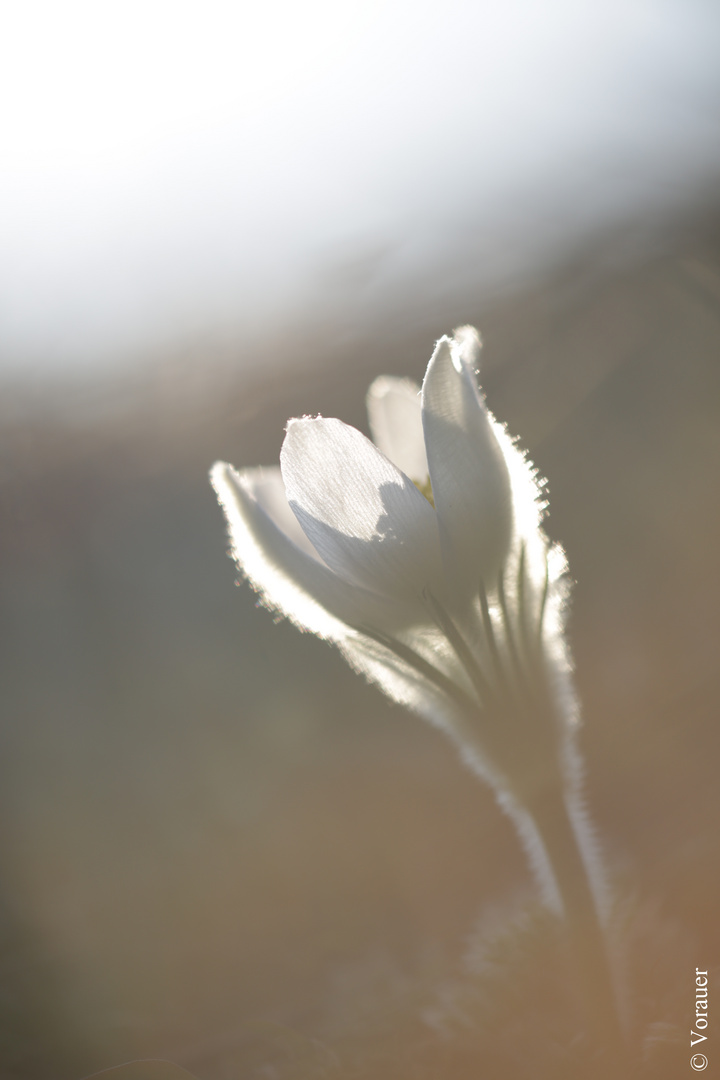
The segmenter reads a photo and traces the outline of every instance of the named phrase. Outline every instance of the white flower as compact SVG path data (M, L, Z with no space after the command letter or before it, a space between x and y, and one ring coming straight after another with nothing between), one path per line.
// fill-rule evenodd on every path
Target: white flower
M559 549L550 547L540 525L542 506L533 469L486 408L475 378L480 344L476 330L466 327L438 341L420 392L412 381L381 376L368 393L369 420L375 443L337 419L291 419L281 453L281 467L237 471L224 462L214 465L211 479L228 519L234 558L265 604L305 629L336 643L350 663L394 698L449 730L474 766L503 794L527 805L534 786L555 772L575 713L562 634L564 557Z
M581 802L579 756L575 746L577 713L563 631L567 568L562 550L550 544L540 525L544 506L533 467L487 409L475 378L480 345L476 330L466 326L438 342L420 390L412 381L381 376L370 387L367 404L374 443L342 421L318 417L289 420L278 467L237 471L224 462L214 465L211 479L228 520L233 557L266 606L338 646L352 666L380 686L385 693L444 728L458 744L467 762L492 785L502 806L513 817L549 904L566 914L571 936L584 960L587 998L609 1032L615 1030L613 995L597 914L603 908L602 879Z

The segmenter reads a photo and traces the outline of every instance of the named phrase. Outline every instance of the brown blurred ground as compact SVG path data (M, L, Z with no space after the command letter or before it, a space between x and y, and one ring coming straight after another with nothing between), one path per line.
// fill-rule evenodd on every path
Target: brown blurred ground
M327 647L258 611L247 587L234 589L222 522L205 476L216 457L247 465L276 461L287 416L322 412L364 427L363 391L380 371L421 377L435 338L461 321L478 323L485 339L484 383L491 408L521 440L550 484L549 532L565 544L576 580L572 637L584 710L589 801L617 878L657 908L659 921L691 939L691 963L706 967L719 963L718 899L720 548L720 231L714 217L676 235L651 257L621 260L619 238L585 250L560 270L510 298L457 297L421 314L407 331L369 321L362 339L322 326L293 341L278 333L243 357L244 369L199 348L131 380L5 395L2 440L2 815L0 867L2 894L0 1076L70 1077L141 1054L175 1057L204 1076L259 1076L272 1024L309 1038L334 1016L339 1031L351 1015L361 1028L364 998L457 970L472 926L486 908L502 909L531 888L512 829L443 739L360 682ZM691 973L667 945L664 994L690 984ZM268 376L262 363L282 351L294 362Z

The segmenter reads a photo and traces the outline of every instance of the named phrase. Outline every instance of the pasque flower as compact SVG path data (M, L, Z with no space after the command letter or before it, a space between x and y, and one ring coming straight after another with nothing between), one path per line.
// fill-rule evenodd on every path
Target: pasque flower
M409 380L380 376L370 387L367 402L373 441L337 419L306 418L289 421L278 467L237 471L224 462L214 465L211 479L228 519L233 555L266 606L337 645L350 663L394 698L449 730L470 763L492 783L508 809L526 807L536 790L554 779L558 768L568 767L574 705L562 632L565 561L560 549L550 546L539 524L543 507L533 468L486 407L474 376L481 344L474 328L465 327L438 341L421 389Z
M233 557L266 606L336 645L354 668L379 685L385 693L445 729L458 744L468 764L492 785L503 808L513 816L547 901L565 916L580 959L589 1013L605 1032L615 1026L613 997L600 926L602 883L580 797L580 771L575 739L577 712L563 630L567 580L564 553L542 532L542 485L524 454L487 409L475 377L481 343L474 328L464 327L438 341L420 389L410 380L380 376L370 387L367 402L373 442L341 420L318 417L289 420L278 467L237 470L222 462L213 467L211 479L228 520Z

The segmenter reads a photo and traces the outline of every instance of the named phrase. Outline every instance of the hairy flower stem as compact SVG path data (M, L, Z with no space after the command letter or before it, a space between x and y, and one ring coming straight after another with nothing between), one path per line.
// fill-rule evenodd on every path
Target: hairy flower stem
M620 1064L625 1057L624 1040L618 1012L617 996L608 953L606 937L576 833L561 791L548 788L524 803L534 819L543 842L555 879L563 906L564 920L577 987L583 1004L588 1031L601 1048L609 1064Z
M484 748L506 772L509 791L515 786L517 799L532 816L544 847L561 900L571 959L588 1030L609 1061L620 1064L623 1041L604 930L578 837L567 809L562 773L555 762L546 773L545 783L538 787L536 770L543 757L544 738L534 747L527 737L528 732L554 729L553 712L539 638L546 596L542 593L538 632L534 634L526 619L524 601L519 604L521 627L518 637L507 612L504 593L500 590L508 648L516 673L515 686L508 675L495 638L486 592L480 589L480 601L491 669L490 678L482 671L454 621L428 590L424 596L428 608L462 663L484 707L476 723L483 732ZM522 722L528 711L535 713L535 725ZM520 558L519 585L524 582L524 558Z

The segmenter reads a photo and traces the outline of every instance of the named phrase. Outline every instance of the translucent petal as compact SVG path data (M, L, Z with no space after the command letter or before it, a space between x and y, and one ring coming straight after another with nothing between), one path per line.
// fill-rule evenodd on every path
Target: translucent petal
M424 440L419 386L413 380L381 376L372 383L367 396L367 407L371 432L375 444L396 466L416 483L424 484L429 474Z
M326 564L345 580L385 596L409 599L420 597L425 588L441 589L442 576L436 512L414 484L387 459L364 435L338 420L318 418L290 421L281 454L281 468L288 500L304 531Z
M467 717L457 703L411 665L405 662L390 650L370 638L360 636L340 643L340 650L353 668L379 687L391 699L414 711L435 725L444 729L462 744L468 740L463 738L467 730Z
M259 504L277 526L298 547L316 560L321 561L319 555L304 533L288 503L279 466L243 470L242 477L245 489Z
M301 628L337 642L343 641L353 634L353 627L365 625L395 628L406 614L381 596L375 596L341 579L314 556L301 549L260 504L255 493L264 491L267 496L267 470L255 469L238 472L226 463L218 462L211 471L211 481L228 520L233 554L240 568L260 594L266 606L283 614Z
M503 451L511 482L514 521L513 540L505 568L505 590L516 619L526 621L539 632L539 622L541 618L546 646L564 609L568 584L566 575L567 565L561 548L551 545L541 526L543 510L542 491L532 464L504 430L493 421L497 439ZM523 591L522 597L519 588L521 578Z
M448 578L454 581L458 595L475 595L480 580L493 583L509 551L513 524L512 490L506 462L493 422L480 395L472 366L479 350L479 340L475 331L464 327L453 341L446 337L439 341L426 373L422 394L423 422L430 475L438 517L444 564Z

